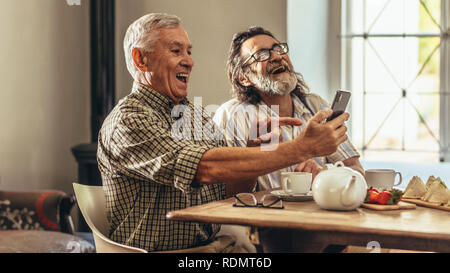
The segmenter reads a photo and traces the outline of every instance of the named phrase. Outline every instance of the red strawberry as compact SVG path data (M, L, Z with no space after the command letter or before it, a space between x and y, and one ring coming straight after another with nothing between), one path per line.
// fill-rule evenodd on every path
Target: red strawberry
M385 205L389 202L388 201L391 197L391 193L388 191L384 191L380 193L379 193L376 199L376 203L383 205Z
M377 195L378 197L379 193L375 191L368 191L366 196L365 203L376 203Z
M371 188L373 187L370 188L366 191L370 192L368 191L373 191L377 193L379 193L379 191L375 188Z

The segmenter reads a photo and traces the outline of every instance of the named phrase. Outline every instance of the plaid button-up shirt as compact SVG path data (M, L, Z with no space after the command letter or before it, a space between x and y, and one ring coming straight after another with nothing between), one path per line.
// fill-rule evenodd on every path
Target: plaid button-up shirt
M107 217L111 224L110 238L116 242L153 251L173 250L194 247L207 242L218 232L220 226L200 223L169 221L165 218L168 212L225 198L225 188L224 184L200 185L193 182L200 159L206 151L214 147L225 146L225 142L216 140L209 130L203 130L203 137L198 138L198 131L214 124L208 116L204 114L202 107L198 108L185 99L177 106L167 97L145 86L134 83L132 92L118 103L106 119L99 134L98 151L98 162L106 195L106 205ZM200 118L194 118L192 113L201 113ZM184 114L181 118L179 112Z

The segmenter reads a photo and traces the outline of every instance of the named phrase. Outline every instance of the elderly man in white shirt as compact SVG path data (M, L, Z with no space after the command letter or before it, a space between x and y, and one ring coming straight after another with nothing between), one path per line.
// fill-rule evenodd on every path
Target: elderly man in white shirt
M294 139L300 135L310 119L318 112L330 108L327 102L318 95L310 92L300 73L295 73L288 55L288 45L280 42L268 31L260 27L253 27L235 35L231 45L227 67L229 78L231 82L234 98L219 107L213 119L223 129L227 146L234 146L245 147L259 139L252 138L252 133L257 122L272 117L291 117L301 119L302 126L282 126L280 130L282 141L288 141ZM260 191L280 187L280 180L281 172L290 171L301 171L312 172L314 177L325 164L341 161L346 165L364 174L364 171L359 161L359 154L348 139L340 145L335 153L322 157L317 157L307 161L287 167L259 177L256 190Z
M288 45L277 40L272 33L260 27L252 27L247 30L234 35L230 48L227 65L228 76L232 86L234 98L220 106L213 119L222 129L228 146L246 147L264 143L267 139L257 134L259 129L254 130L266 120L286 117L299 118L302 122L301 126L282 126L279 132L281 141L288 141L306 133L307 124L317 112L330 109L328 103L318 95L310 92L301 74L295 72L288 54ZM339 145L337 151L328 155L311 159L258 177L255 191L262 191L280 187L281 173L288 171L311 172L314 178L326 163L341 161L346 165L364 174L364 170L359 161L359 154L350 141L346 140ZM309 252L323 251L325 246L304 245L302 249L293 249L289 246L293 235L288 230L258 229L263 252L290 252L294 251ZM239 234L241 238L246 231L242 227L232 226L223 226L221 232Z

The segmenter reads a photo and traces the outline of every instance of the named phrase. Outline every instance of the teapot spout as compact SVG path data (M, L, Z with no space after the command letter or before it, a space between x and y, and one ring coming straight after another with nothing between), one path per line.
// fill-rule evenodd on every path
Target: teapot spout
M351 179L346 185L342 191L341 194L341 204L346 207L352 206L355 202L355 197L353 189L355 185L356 180L356 176L352 175Z

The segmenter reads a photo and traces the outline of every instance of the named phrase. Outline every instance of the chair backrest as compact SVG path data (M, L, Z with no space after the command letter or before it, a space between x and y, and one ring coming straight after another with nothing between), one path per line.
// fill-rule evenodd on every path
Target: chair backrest
M78 205L82 214L88 225L92 230L96 247L96 251L99 253L144 253L148 252L142 249L128 246L115 242L108 238L108 234L110 225L106 216L106 208L105 195L102 186L91 186L73 183L73 185Z

